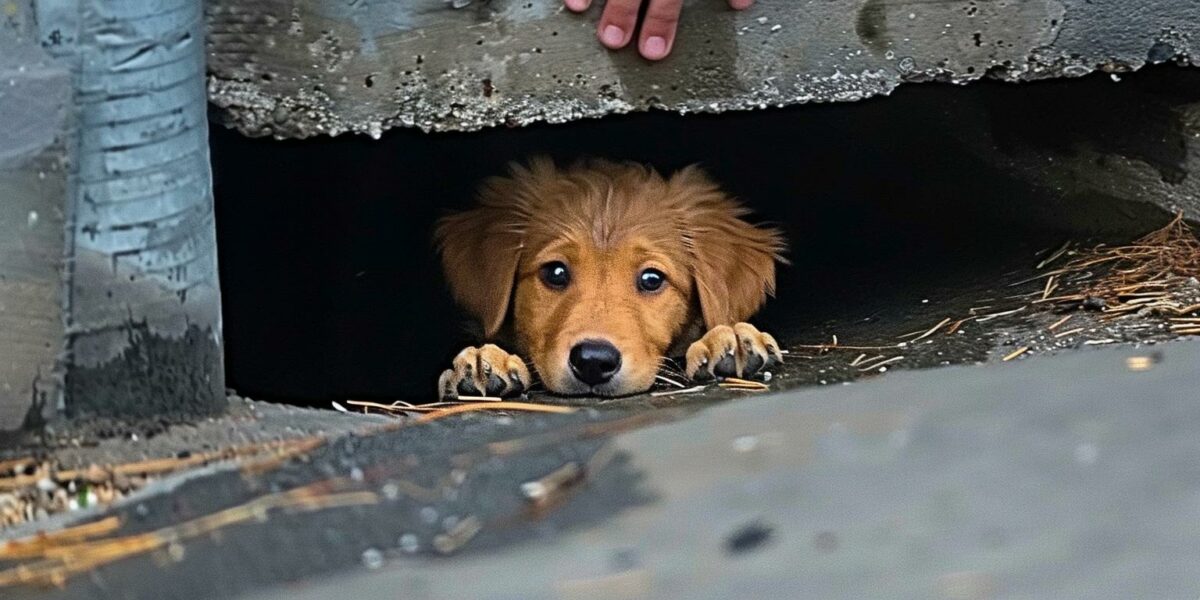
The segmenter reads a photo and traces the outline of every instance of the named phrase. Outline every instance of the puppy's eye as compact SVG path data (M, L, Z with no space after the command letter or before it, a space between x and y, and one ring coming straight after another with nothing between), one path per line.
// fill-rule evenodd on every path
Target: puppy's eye
M540 268L540 277L544 284L553 289L564 289L570 282L570 274L567 267L564 263L557 261L547 263Z
M662 288L667 278L660 270L649 268L644 270L639 274L637 284L639 290L645 292L655 292Z

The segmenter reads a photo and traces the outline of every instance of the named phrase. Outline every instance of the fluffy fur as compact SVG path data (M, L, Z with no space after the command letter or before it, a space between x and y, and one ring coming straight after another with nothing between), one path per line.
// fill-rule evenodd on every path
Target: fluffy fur
M747 210L727 195L703 172L693 165L666 178L644 165L594 160L559 169L549 159L535 159L526 166L513 165L508 175L490 179L481 187L476 208L442 218L435 230L446 278L455 299L479 322L490 339L504 332L520 356L532 362L548 390L565 394L624 395L650 388L665 354L699 338L695 333L740 323L755 313L775 290L775 265L786 245L779 231L746 223ZM623 359L618 374L602 386L590 387L575 379L567 361L571 347L584 339L606 340L618 348ZM570 267L571 283L561 291L545 285L538 274L542 266L557 260ZM638 274L648 267L665 273L667 285L653 294L637 289Z

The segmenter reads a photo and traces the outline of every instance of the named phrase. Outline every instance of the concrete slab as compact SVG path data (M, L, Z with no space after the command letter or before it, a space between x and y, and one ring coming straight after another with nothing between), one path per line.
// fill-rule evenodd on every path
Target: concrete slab
M1121 74L1151 62L1188 61L1200 30L1200 5L1174 0L1035 0L1022 2L837 0L759 0L751 10L736 13L719 1L688 0L673 56L651 66L630 49L615 54L604 51L595 39L595 22L604 3L596 2L586 17L567 12L560 1L490 0L394 0L349 3L330 0L272 0L250 3L222 0L208 3L210 96L229 124L246 134L293 138L354 132L377 136L393 126L438 131L469 131L489 126L568 121L653 108L682 112L718 112L804 103L852 101L888 93L904 82L941 81L965 83L985 77L1018 80L1079 76L1098 70Z

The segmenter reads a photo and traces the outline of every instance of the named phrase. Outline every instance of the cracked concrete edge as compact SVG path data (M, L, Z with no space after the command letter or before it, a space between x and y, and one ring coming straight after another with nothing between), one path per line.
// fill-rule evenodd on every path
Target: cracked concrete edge
M595 43L594 26L600 6L585 16L570 14L558 2L399 0L347 4L324 0L268 0L252 3L218 0L208 3L209 96L225 123L247 135L291 138L361 132L376 137L392 127L413 127L428 131L471 131L495 125L521 126L537 122L557 123L650 109L683 113L732 111L815 102L847 102L887 94L904 82L940 81L964 84L986 77L1018 81L1132 71L1151 63L1191 64L1200 25L1200 5L1172 0L1073 0L905 2L761 0L748 12L732 12L719 2L689 1L673 57L650 66L630 49L608 54Z

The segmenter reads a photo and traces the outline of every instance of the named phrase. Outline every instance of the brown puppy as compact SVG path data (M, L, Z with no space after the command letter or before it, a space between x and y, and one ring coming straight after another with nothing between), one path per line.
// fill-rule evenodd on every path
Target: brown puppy
M481 188L477 208L446 217L437 226L435 236L453 297L480 322L487 338L504 337L533 364L547 389L558 394L616 396L649 390L665 356L686 347L687 375L695 380L721 376L749 376L783 358L774 339L745 322L774 291L776 261L780 261L785 241L777 230L753 226L740 218L748 213L695 166L665 178L645 166L596 160L560 170L548 159L535 159L526 167L513 165L508 176L489 179ZM532 380L523 360L494 345L465 348L439 380L439 396L516 394L528 388Z

